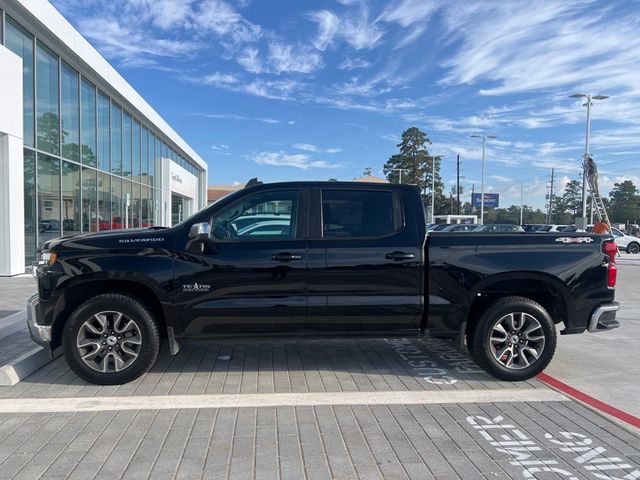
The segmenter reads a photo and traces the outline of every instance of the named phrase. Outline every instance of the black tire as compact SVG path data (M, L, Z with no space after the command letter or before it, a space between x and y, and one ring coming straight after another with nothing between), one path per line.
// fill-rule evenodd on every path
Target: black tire
M499 379L509 381L520 381L530 379L544 370L552 359L556 348L557 338L555 326L547 311L539 304L528 298L512 296L500 299L491 305L482 315L475 326L469 330L470 334L467 339L470 353L478 365L486 371ZM500 343L505 325L515 325L520 323L520 328L504 332L504 342ZM501 357L497 357L502 352Z
M132 297L120 294L102 294L88 300L74 310L63 328L62 345L65 358L70 368L80 377L88 382L100 385L112 385L130 382L148 371L156 362L159 350L160 340L157 324L144 304ZM84 361L82 355L94 358ZM102 330L107 330L106 337ZM85 347L79 345L87 343Z
M629 244L626 249L627 253L632 254L638 254L640 251L640 244L637 243L637 242L633 242Z

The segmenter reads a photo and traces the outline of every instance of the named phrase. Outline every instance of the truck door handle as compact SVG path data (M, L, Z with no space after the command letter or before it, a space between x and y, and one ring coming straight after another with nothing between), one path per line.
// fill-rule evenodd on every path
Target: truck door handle
M415 255L412 253L408 253L397 251L389 253L388 252L385 256L386 259L397 261L404 260L414 259Z
M277 254L272 255L272 260L282 262L287 262L295 260L300 260L302 259L302 255L297 254L293 254L286 252L282 252Z

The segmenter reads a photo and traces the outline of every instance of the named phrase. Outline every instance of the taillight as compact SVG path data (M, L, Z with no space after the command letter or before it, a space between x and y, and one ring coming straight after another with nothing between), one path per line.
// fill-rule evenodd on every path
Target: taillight
M617 267L615 261L616 256L618 252L618 248L616 243L612 241L603 243L602 248L603 253L607 255L609 259L607 266L607 286L612 289L615 288L617 280Z
M602 249L604 253L610 256L612 262L615 262L615 257L618 251L618 248L616 243L612 241L610 242L603 243Z
M608 288L612 289L615 288L617 279L617 268L616 263L612 262L608 264L607 277L607 284Z

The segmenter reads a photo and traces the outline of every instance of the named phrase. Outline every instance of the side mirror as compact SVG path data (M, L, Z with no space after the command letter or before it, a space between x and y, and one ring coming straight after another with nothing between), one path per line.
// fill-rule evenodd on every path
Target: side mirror
M209 223L205 222L197 223L192 225L189 232L189 239L204 240L209 238L210 230Z

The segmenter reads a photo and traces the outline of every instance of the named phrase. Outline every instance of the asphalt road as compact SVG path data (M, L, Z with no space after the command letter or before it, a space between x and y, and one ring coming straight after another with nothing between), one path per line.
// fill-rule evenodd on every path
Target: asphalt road
M623 324L617 329L600 333L560 336L555 356L546 373L565 383L630 414L640 417L640 256L623 255L618 264L618 284L616 290L616 298L622 305L617 317Z

